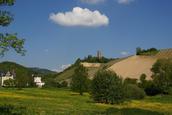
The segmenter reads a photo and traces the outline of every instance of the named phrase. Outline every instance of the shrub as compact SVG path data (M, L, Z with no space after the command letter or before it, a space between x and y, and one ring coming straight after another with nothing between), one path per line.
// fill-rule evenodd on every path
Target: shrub
M152 80L146 80L146 77L148 77L144 74L143 73L140 77L140 82L138 84L139 87L143 89L144 89L144 90L146 94L146 95L150 96L154 96L161 93L161 91L155 84Z
M161 92L161 90L155 85L153 81L147 81L147 84L145 88L144 88L146 95L150 96L154 96L160 94Z
M91 91L92 99L93 97L94 101L102 103L111 103L111 104L115 103L119 103L123 101L124 96L123 96L122 79L119 78L119 76L117 76L117 74L110 71L101 70L97 72L92 82Z
M128 84L124 86L124 92L125 98L130 99L143 99L145 97L145 93L143 89L140 88L136 85L130 84Z

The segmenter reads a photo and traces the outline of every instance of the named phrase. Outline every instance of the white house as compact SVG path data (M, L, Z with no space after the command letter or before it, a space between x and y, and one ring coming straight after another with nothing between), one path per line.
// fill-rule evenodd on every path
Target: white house
M1 86L4 86L4 82L5 80L14 79L14 76L8 71L6 74L2 74L1 79Z
M45 83L41 81L41 77L34 77L34 82L36 85L37 86L40 88L45 85Z

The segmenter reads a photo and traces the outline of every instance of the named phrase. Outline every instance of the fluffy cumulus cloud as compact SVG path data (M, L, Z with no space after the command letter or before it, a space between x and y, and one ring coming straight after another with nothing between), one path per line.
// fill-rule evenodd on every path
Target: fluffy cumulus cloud
M49 19L56 23L57 24L64 26L85 26L90 27L105 26L109 24L109 20L107 16L103 14L102 14L98 11L97 10L93 11L90 10L86 8L85 9L78 7L74 7L72 11L66 12L64 13L60 12L56 14L55 13L51 13L49 17Z
M106 0L80 0L81 2L91 4L95 4L102 3Z
M129 3L136 1L134 0L117 0L119 4L131 4Z

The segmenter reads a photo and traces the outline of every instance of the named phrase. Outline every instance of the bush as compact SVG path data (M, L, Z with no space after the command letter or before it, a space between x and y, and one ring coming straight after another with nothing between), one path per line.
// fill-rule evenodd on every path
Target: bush
M119 103L123 101L124 96L123 96L122 79L119 78L119 76L117 76L117 74L110 71L101 70L97 72L92 82L91 91L92 99L93 97L94 101L102 103L111 103L111 104L115 103Z
M145 97L145 93L143 89L140 88L136 85L130 84L128 84L124 86L124 89L125 93L124 91L125 98L130 99L143 99Z
M152 80L146 80L146 77L148 77L144 74L143 73L140 77L140 82L138 84L139 87L143 89L144 89L144 90L146 94L146 95L150 96L154 96L161 93L161 91L155 84Z
M156 86L154 82L149 80L150 81L145 81L144 90L146 94L146 95L150 96L154 96L160 94L161 92L161 90Z

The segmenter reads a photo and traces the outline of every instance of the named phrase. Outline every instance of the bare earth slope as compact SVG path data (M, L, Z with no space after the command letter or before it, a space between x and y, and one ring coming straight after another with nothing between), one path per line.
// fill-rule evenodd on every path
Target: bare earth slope
M147 56L132 56L113 65L109 68L108 69L116 72L116 73L124 78L130 77L128 78L134 78L138 79L141 74L145 73L148 77L149 80L150 78L150 77L152 74L151 70L149 69L151 69L153 64L156 62L156 58L155 57Z
M147 79L151 79L151 75L152 75L151 69L153 65L156 61L157 59L164 58L172 58L172 49L162 49L164 50L159 50L161 51L154 56L134 56L128 57L128 58L114 64L110 67L109 66L108 70L111 70L115 72L119 75L123 77L124 78L128 78L126 77L133 78L139 79L140 75L144 73L145 74L147 75Z

